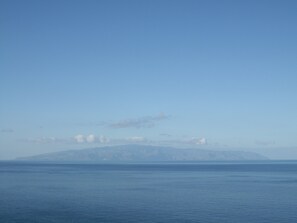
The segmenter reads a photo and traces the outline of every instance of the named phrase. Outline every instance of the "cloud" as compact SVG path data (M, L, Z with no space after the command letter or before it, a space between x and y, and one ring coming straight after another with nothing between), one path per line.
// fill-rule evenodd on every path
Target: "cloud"
M84 136L80 134L81 135L76 135L74 138L74 140L78 143L84 143L86 140L85 136Z
M203 137L201 138L196 137L188 138L190 137L177 139L171 137L169 138L162 139L157 140L149 139L143 136L136 135L128 137L118 138L110 138L103 135L87 134L89 135L78 134L72 137L59 138L53 137L42 137L31 139L27 139L22 141L39 144L67 144L74 145L72 144L91 145L91 144L98 145L106 145L104 144L112 145L130 144L129 143L135 144L139 144L167 146L190 147L188 146L199 147L208 144L207 139Z
M123 120L116 122L110 123L108 126L112 128L118 129L119 128L149 128L154 127L157 122L168 119L170 117L161 112L159 115L153 116L147 116L139 118L133 119L129 119Z
M203 138L198 139L196 143L196 144L201 145L206 145L207 143L207 139L203 137Z
M96 136L93 134L87 135L79 134L75 136L74 135L74 139L75 143L84 144L82 143L87 143L91 144L95 143L100 144L105 144L107 143L111 145L124 144L130 143L143 144L162 145L191 146L196 146L207 145L208 143L206 138L202 137L200 138L196 137L180 139L154 140L149 139L143 136L134 136L123 138L109 138L105 136L101 135L100 136Z
M108 138L104 136L99 136L98 141L101 143L109 143L110 142L109 138Z
M110 140L106 137L101 135L102 136L98 136L98 137L92 134L85 136L81 134L74 136L74 141L77 143L108 143L109 141Z
M9 128L8 128L1 129L1 132L4 133L13 133L14 131L14 130Z
M86 135L86 140L88 143L92 143L96 141L96 137L92 134L91 134L87 136Z

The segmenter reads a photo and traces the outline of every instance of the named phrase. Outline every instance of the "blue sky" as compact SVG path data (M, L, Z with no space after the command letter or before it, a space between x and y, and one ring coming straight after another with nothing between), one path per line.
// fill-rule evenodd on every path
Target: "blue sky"
M31 1L1 0L0 5L0 143L0 159L10 159L15 157L56 151L126 143L143 143L224 150L229 149L259 152L272 158L297 159L297 12L296 1L169 1L162 0L138 1L65 1Z

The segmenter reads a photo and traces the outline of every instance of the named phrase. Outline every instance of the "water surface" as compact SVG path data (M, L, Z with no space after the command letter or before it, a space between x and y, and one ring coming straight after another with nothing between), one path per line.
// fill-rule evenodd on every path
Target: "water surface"
M138 164L134 163L110 164L68 164L17 162L0 162L0 223L25 222L54 222L77 222L81 223L96 222L212 222L270 223L297 222L297 161L289 162L253 162L249 163L231 162L218 163L214 162L182 163L156 163Z

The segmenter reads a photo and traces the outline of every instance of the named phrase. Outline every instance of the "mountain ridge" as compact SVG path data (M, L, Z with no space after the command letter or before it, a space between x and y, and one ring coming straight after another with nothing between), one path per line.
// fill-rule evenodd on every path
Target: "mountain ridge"
M123 145L100 147L91 148L76 150L70 150L43 154L17 158L17 160L40 161L217 161L240 160L267 160L268 158L257 153L241 151L220 151L196 148L180 148L165 146L137 145L133 143L129 145Z

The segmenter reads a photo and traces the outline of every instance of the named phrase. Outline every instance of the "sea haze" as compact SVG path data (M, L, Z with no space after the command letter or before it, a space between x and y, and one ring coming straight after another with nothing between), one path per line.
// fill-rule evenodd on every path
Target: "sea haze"
M0 223L22 223L31 222L46 223L50 222L54 223L75 222L79 223L106 222L169 222L199 222L228 223L232 222L251 223L291 223L296 221L297 217L296 209L297 197L297 161L284 162L270 161L236 162L174 162L147 164L124 163L112 164L67 164L41 163L26 161L2 162L0 164Z

